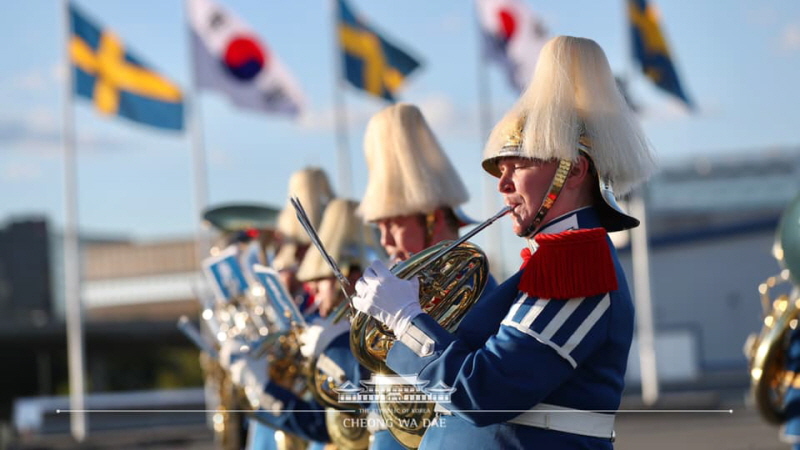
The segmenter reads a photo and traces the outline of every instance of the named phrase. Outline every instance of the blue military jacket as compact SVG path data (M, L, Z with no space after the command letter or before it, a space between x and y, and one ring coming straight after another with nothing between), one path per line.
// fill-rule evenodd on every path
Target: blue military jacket
M446 448L483 449L487 448L554 449L609 449L613 447L611 440L507 422L542 403L584 411L615 411L619 406L633 330L633 305L623 272L612 244L606 236L617 279L617 290L590 297L565 299L535 298L519 291L521 270L482 299L470 312L455 335L448 333L425 313L414 318L409 333L428 343L421 346L409 344L404 338L394 345L387 358L387 365L399 374L413 375L433 386L443 384L454 389L450 395L450 402L440 405L453 412L428 429L421 444L422 449ZM557 218L544 226L540 233L559 233L565 230L599 228L600 224L593 209L587 207Z
M785 369L791 374L794 381L788 387L784 400L784 407L787 420L783 427L783 440L789 443L794 444L792 448L800 448L800 375L800 337L800 327L790 331L790 341L786 357L786 362Z
M272 410L268 411L263 410L257 411L255 415L258 421L271 427L287 431L309 440L319 442L329 442L330 438L326 428L324 407L315 401L302 399L291 392L269 381L263 391L277 401ZM349 344L349 333L346 331L334 338L321 353L343 370L345 380L358 387L362 380L370 379L371 373L361 366L351 351ZM387 429L375 431L371 442L370 449L375 450L406 450L403 446L397 442ZM487 294L497 287L496 281L490 276L481 299L485 298ZM467 318L458 329L470 330L476 327L465 324ZM355 409L366 405L354 405ZM480 332L475 339L480 340ZM478 300L478 304L482 304L482 300Z
M268 410L259 410L254 413L257 420L273 428L287 431L307 440L319 442L331 442L325 423L325 407L313 399L304 399L271 381L264 386L264 393L273 399L273 403ZM355 368L351 365L345 364L342 357L344 348L349 354L349 346L347 333L343 333L332 341L329 347L329 357L345 370L346 376L350 379L360 380L360 374L357 370L347 370Z
M260 410L255 413L259 421L272 427L290 432L308 440L319 442L329 442L330 438L325 422L325 408L316 401L302 399L291 392L269 381L265 387L264 392L277 400L275 408L271 411ZM342 370L344 379L350 381L353 385L358 386L361 380L370 378L369 372L361 366L351 352L349 344L349 334L346 330L334 339L325 348L322 354ZM384 429L375 433L370 448L374 450L406 450ZM364 405L354 404L355 409L364 407Z

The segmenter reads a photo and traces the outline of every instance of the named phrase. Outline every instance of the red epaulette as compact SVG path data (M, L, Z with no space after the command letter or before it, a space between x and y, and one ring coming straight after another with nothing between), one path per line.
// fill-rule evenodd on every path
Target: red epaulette
M615 268L609 245L606 239L607 233L603 227L583 230L572 230L554 234L541 234L534 237L539 248L532 254L529 248L522 249L521 255L524 260L522 266L523 272L518 289L532 297L554 299L569 299L579 297L587 297L617 290L618 286Z

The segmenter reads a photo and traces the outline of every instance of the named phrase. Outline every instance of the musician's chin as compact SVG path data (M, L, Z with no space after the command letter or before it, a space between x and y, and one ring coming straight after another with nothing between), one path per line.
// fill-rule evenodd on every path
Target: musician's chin
M526 230L527 224L523 223L521 218L515 214L511 214L512 224L512 229L515 234L519 236Z

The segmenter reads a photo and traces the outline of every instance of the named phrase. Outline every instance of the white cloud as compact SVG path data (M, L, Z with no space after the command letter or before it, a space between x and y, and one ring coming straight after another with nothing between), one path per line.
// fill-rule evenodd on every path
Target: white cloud
M62 89L62 84L65 78L65 71L62 63L57 63L47 68L38 68L18 73L12 76L7 84L13 89L19 91L34 92L36 93L54 89Z
M32 151L41 154L48 154L60 157L63 148L62 133L62 123L60 115L60 110L56 111L51 108L38 107L16 112L13 116L0 116L0 148L6 151L19 151L28 152ZM82 130L78 137L77 145L84 151L107 151L111 149L120 150L130 148L132 144L123 139L115 138L105 134L99 134L92 129Z
M330 132L336 130L336 117L337 111L332 108L322 110L315 110L311 109L302 115L299 122L301 128L309 131ZM344 115L349 126L355 124L366 123L372 115L376 113L382 107L363 103L347 105Z
M310 131L332 131L335 127L335 115L334 110L330 109L326 110L309 110L300 116L299 125L303 128Z
M463 107L457 105L447 96L438 93L422 97L412 102L419 107L431 127L435 133L448 133L464 135L473 135L478 127L477 118L478 107L474 105ZM334 109L325 110L311 110L300 117L300 126L306 130L324 132L332 132L336 125ZM348 105L346 112L346 120L351 128L356 124L365 124L377 112L385 106L365 102L353 105Z
M418 102L418 106L430 125L434 130L441 131L454 128L458 125L458 113L453 103L446 96L440 95L434 95Z
M780 50L791 52L800 50L800 24L796 23L791 23L782 30L780 38Z
M11 85L16 89L31 91L42 91L47 85L47 81L46 76L39 70L18 74L12 78Z
M649 104L645 105L639 104L639 114L643 120L658 122L666 122L686 119L691 117L692 113L682 101L668 97L665 101L660 102L656 105Z
M54 134L60 134L60 122L52 108L39 107L31 109L24 117L30 131L39 133Z
M42 171L40 166L32 163L14 162L5 165L0 172L0 180L11 182L21 182L39 180L42 176Z
M66 78L67 74L67 65L63 62L61 63L57 63L52 66L49 72L52 79L60 85L63 83Z
M454 134L464 136L473 136L480 129L478 121L478 105L472 105L464 106L455 104L449 97L441 94L435 94L416 102L419 106L435 133L443 133Z

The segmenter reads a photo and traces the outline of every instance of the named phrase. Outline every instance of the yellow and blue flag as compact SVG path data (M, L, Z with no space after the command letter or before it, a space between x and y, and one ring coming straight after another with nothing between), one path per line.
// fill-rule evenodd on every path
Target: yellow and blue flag
M125 48L118 36L108 29L104 29L91 22L74 5L70 4L71 32L69 46L69 55L74 71L74 88L77 95L93 100L95 107L104 115L118 115L137 122L161 128L176 130L183 130L183 98L180 88L174 83L155 72Z
M339 39L343 54L346 79L350 84L371 94L385 99L394 102L396 93L410 73L420 66L420 62L388 41L357 17L353 13L344 0L338 0L339 21L338 26Z
M682 87L670 55L669 49L658 22L657 10L645 0L628 0L628 8L633 44L634 57L639 61L643 72L649 78L660 88L682 100L692 109L692 104Z

